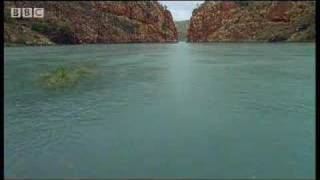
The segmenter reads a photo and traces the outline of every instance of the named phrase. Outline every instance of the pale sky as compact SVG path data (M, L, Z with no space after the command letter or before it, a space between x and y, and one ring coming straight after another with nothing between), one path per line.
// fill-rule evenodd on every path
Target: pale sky
M176 21L185 20L189 20L191 17L193 9L197 8L197 4L201 4L205 1L159 1L159 3L160 3L167 6L167 9L170 10L174 20Z

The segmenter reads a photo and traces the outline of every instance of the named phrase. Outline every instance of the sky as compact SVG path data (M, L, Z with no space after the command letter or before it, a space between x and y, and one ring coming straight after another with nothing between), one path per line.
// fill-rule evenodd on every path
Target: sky
M168 10L170 10L171 13L173 17L174 21L189 20L191 17L193 9L197 8L197 4L201 4L205 1L159 1L161 4L166 5Z

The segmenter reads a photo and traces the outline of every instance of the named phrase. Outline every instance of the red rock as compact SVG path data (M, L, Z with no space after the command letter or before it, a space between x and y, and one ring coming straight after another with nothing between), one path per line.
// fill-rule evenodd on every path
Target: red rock
M51 1L47 2L43 1L12 1L10 2L5 2L5 7L8 12L10 7L41 7L45 9L45 17L43 20L39 19L20 19L16 20L15 25L9 27L16 27L25 26L32 29L33 25L43 21L54 26L57 24L64 24L68 27L69 31L61 35L61 32L55 33L53 30L48 32L38 32L48 37L52 42L61 43L79 44L86 43L114 43L137 42L173 42L177 41L177 32L170 12L166 10L158 2L152 1L75 1L63 2Z
M277 22L279 21L288 22L290 17L288 16L288 12L292 6L292 3L288 2L274 2L267 10L266 16L268 20Z
M207 1L200 6L199 8L195 9L191 18L187 36L189 42L204 42L227 41L313 41L315 38L315 2L298 2L294 1L280 2L276 1L268 2L243 2L229 1L213 2Z

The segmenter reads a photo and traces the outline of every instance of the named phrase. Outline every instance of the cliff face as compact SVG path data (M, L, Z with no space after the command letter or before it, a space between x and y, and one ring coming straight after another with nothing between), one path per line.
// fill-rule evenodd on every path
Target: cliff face
M267 41L271 42L280 41L315 41L315 2L291 1L282 2L278 1L250 1L231 1L211 2L207 1L198 8L194 10L190 21L190 25L188 31L188 41L193 42L204 42L227 41Z
M4 35L5 43L32 44L49 44L53 43L62 44L101 43L115 43L138 42L175 42L177 39L177 32L170 12L163 7L158 2L144 1L127 2L115 1L75 1L71 2L66 1L62 2L28 1L19 1L14 2L5 2L5 12ZM10 18L10 7L26 7L30 8L33 7L44 8L45 14L43 19L14 19Z

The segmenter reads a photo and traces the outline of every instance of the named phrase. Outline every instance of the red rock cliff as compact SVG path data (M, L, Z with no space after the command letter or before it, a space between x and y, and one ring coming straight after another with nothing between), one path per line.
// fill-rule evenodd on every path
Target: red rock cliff
M61 44L101 43L115 43L138 42L175 42L177 39L177 32L170 12L163 7L158 2L152 1L128 1L124 2L118 1L66 1L62 2L28 1L17 1L13 2L5 2L5 30L4 37L6 43L44 44L51 42ZM41 7L45 9L45 15L44 19L11 19L9 13L11 7Z
M271 42L278 41L313 41L315 38L315 2L309 2L287 1L283 2L277 1L257 1L253 2L245 1L227 1L215 2L206 1L199 8L195 9L190 21L190 26L188 30L188 41L193 42L205 42L228 41L267 41Z

